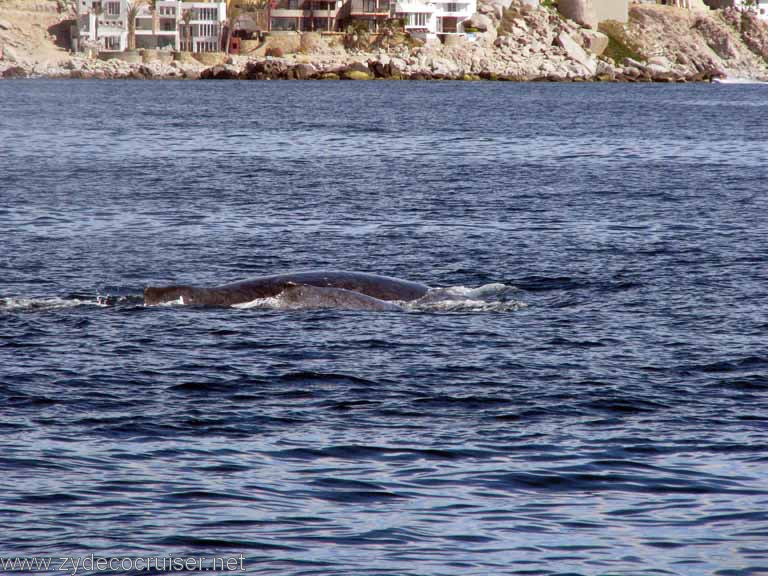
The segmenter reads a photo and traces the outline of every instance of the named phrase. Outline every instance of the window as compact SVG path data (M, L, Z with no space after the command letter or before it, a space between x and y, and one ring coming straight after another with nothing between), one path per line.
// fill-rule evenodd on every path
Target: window
M106 36L104 39L105 50L121 50L120 41L120 36Z
M376 0L364 0L364 12L371 13L375 13L376 11Z
M445 12L458 12L462 9L460 9L460 5L457 3L446 3L444 9Z
M120 1L107 1L105 7L105 14L108 16L120 16Z
M207 40L205 41L199 41L197 44L197 52L215 52L217 49L217 44L215 41Z
M214 24L207 23L203 24L199 24L193 27L195 37L214 37L218 36L218 26Z
M271 26L273 30L290 31L296 31L296 18L289 18L273 17L271 20Z
M427 27L427 22L428 14L424 13L408 13L408 25L412 27Z
M193 19L202 20L217 20L217 10L214 8L198 8L193 16Z

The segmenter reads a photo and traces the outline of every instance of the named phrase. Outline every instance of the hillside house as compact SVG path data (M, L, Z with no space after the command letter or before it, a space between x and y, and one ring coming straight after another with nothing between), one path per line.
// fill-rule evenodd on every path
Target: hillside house
M166 50L185 50L193 52L213 52L221 50L223 31L226 21L226 2L188 2L177 0L156 0L153 8L148 4L142 4L138 9L135 21L135 36L136 48L146 48ZM131 0L77 0L77 22L73 48L80 51L87 45L96 46L100 52L117 52L127 50L129 32L128 18L132 4Z

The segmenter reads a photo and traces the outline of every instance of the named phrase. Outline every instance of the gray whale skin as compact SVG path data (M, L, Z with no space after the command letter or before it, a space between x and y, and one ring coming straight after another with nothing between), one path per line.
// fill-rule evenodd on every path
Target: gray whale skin
M182 304L205 306L228 306L250 302L256 299L280 296L283 292L294 304L303 291L296 288L303 286L325 289L304 291L316 301L324 292L328 302L332 302L334 307L342 308L347 300L352 308L386 309L386 302L399 301L413 301L425 295L429 289L426 285L390 277L358 272L334 271L308 271L259 277L243 281L210 288L176 285L164 287L146 287L144 291L144 305L151 306L181 300ZM377 301L382 301L383 306L377 305ZM370 300L370 307L364 304Z

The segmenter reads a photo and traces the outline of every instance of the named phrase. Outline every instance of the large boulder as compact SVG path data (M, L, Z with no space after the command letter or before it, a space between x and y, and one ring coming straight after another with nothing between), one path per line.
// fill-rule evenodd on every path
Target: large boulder
M19 59L15 51L9 46L4 47L0 48L0 53L2 56L1 60L8 62L14 63L18 63Z
M238 79L239 77L238 71L233 67L225 65L218 65L205 69L200 75L200 79L209 80L227 80Z
M598 29L598 20L596 12L590 1L591 0L559 0L558 4L558 8L561 14L565 17L576 22L581 25L594 30Z
M7 79L20 78L25 78L28 76L27 72L24 68L17 66L12 66L4 71L2 74L2 77Z
M602 55L609 45L609 37L602 33L594 30L586 29L581 31L584 42L584 47L591 51L593 53L598 56Z
M586 53L584 49L569 35L562 31L555 40L556 44L563 48L568 58L576 62L586 68L590 75L594 76L597 70L597 60Z
M359 70L351 69L347 69L341 72L341 78L347 80L369 80L373 78L372 74L369 72L364 72Z
M368 74L370 73L370 69L368 64L361 62L357 61L353 61L346 66L346 71L354 71L363 73Z
M316 78L318 74L316 67L310 63L300 63L294 67L294 74L297 80L304 80Z
M387 78L388 74L387 64L385 64L379 60L370 60L368 63L368 67L373 75L377 78Z
M479 30L477 31L485 32L493 28L494 28L492 20L486 15L478 13L474 13L468 20L464 22L464 29L473 28Z
M280 61L270 60L260 60L262 61L249 62L246 67L243 76L248 79L253 80L276 79L281 77L285 73L286 65Z

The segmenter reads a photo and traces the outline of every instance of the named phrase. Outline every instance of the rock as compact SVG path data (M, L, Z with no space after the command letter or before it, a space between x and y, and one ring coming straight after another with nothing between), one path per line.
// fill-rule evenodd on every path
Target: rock
M260 60L262 61L249 62L247 65L241 77L252 80L278 79L284 76L286 72L286 67L284 63L280 61L270 60Z
M645 67L645 71L652 76L650 77L658 77L670 74L672 72L669 68L655 64L649 64Z
M671 68L672 64L666 57L662 56L655 56L654 57L650 57L647 61L649 65L654 65L662 67L667 69Z
M492 20L488 16L478 13L476 13L471 16L469 20L464 22L464 28L475 28L481 32L485 32L489 30L494 28Z
M597 15L589 0L559 0L558 5L558 9L563 16L585 27L597 30L598 26L598 22Z
M294 67L294 71L296 79L302 80L311 79L317 77L317 70L315 66L311 64L306 63L302 63Z
M11 47L6 45L1 51L2 53L2 60L8 62L14 63L18 63L18 57L15 51Z
M21 78L25 78L28 76L27 71L23 68L19 66L12 66L4 71L2 75L3 78L8 79Z
M13 25L8 22L3 20L0 20L0 30L9 30L13 29Z
M138 68L137 72L145 79L151 79L155 77L155 73L150 67L143 65Z
M370 74L370 70L368 65L359 61L355 61L350 63L346 66L345 71L349 72L354 71L360 72L366 74Z
M597 68L597 63L595 58L589 56L566 32L561 32L556 39L556 44L563 48L568 58L577 62L587 69L590 75L595 75Z
M372 74L377 78L385 78L388 76L387 71L387 66L380 61L372 60L368 62L368 66Z
M347 69L342 72L341 78L348 80L368 80L372 79L372 75L368 72L363 72L359 70Z
M224 65L218 65L205 69L200 75L200 79L209 80L227 80L238 79L239 77L237 70L230 66Z
M646 66L642 63L637 61L629 57L626 57L623 62L624 66L627 67L632 67L642 71L645 67Z
M608 36L600 32L588 29L586 29L581 31L581 35L584 40L584 47L593 53L598 56L602 55L609 45L609 40Z

